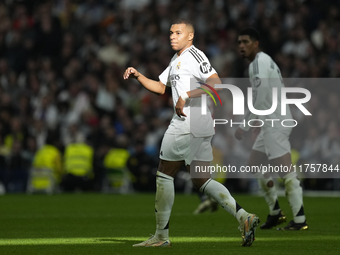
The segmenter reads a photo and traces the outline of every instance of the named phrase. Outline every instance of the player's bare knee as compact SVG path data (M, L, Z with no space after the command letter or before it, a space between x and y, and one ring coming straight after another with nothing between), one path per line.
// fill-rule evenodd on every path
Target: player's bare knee
M192 181L195 188L199 190L204 183L208 180L210 179L208 178L192 178Z
M158 167L158 171L172 177L176 177L175 176L180 169L183 164L183 162L179 161L170 161L160 160L159 166Z
M166 174L161 172L157 171L156 175L157 179L156 177L157 190L159 187L157 186L162 185L167 182L173 182L174 180L174 178L169 175Z
M274 184L273 180L271 180L267 182L267 187L271 188L275 185Z

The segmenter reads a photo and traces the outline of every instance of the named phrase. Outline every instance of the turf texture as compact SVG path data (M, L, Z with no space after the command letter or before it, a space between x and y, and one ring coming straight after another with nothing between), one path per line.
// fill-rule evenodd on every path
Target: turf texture
M338 217L340 212L340 198L331 198L305 197L304 202L307 219L310 229L306 231L293 231L262 230L258 228L256 232L256 240L251 247L240 247L241 239L237 221L221 208L215 213L206 212L200 215L192 215L199 202L198 196L177 194L170 221L170 233L173 246L169 248L154 248L132 247L132 244L143 241L153 234L155 229L154 206L154 194L139 194L125 195L103 194L84 194L36 195L15 194L0 196L0 255L15 254L25 255L36 254L59 254L63 255L108 254L112 255L129 254L192 254L198 255L233 254L263 255L268 254L306 255L319 254L340 254L340 222ZM263 224L267 216L267 205L262 197L246 195L235 195L235 200L248 211L258 214ZM287 216L289 222L292 218L291 211L287 201L283 196L279 198L281 207Z

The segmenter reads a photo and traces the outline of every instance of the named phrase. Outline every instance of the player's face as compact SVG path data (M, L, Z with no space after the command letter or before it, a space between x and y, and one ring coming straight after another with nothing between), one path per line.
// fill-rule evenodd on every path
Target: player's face
M258 41L254 41L250 39L249 35L240 35L238 38L239 51L240 51L242 57L251 60L254 58L257 52L258 48Z
M170 29L170 41L172 49L176 51L180 55L184 50L192 45L193 36L193 32L188 28L186 24L173 24Z

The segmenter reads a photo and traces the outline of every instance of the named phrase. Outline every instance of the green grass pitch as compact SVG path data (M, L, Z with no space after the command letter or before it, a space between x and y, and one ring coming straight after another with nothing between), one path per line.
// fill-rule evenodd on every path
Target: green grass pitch
M221 208L215 213L206 212L200 215L191 214L200 201L194 194L189 196L178 194L175 199L175 203L170 221L170 233L173 244L172 248L154 248L132 247L133 244L144 240L154 233L155 228L154 209L154 194L135 194L129 195L95 194L29 195L18 195L0 196L0 255L15 254L25 255L34 254L59 254L63 255L108 254L112 255L135 254L206 254L245 254L250 255L297 254L301 255L324 254L340 254L340 223L339 219L340 205L339 198L318 198L304 197L305 210L310 228L306 231L288 231L266 230L256 229L256 240L251 247L240 247L241 239L237 221ZM235 195L236 200L248 211L258 214L262 222L266 221L267 213L267 207L263 198L249 195ZM290 208L286 199L280 196L281 209L286 213L288 220L292 219Z

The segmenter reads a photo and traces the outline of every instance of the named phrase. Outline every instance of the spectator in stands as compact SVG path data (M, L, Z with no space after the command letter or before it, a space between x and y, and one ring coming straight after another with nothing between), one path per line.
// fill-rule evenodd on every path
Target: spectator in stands
M93 180L94 176L93 169L93 156L94 152L92 147L85 143L84 139L78 136L76 141L67 145L65 149L64 158L64 170L65 174L63 177L61 185L64 192L71 192L79 190L82 191L88 191L93 190Z
M45 143L36 153L33 160L33 164L30 173L30 177L28 185L28 192L41 191L51 192L52 193L57 190L58 186L60 183L63 172L62 163L62 156L60 151L57 147L54 133L50 132L47 137Z

